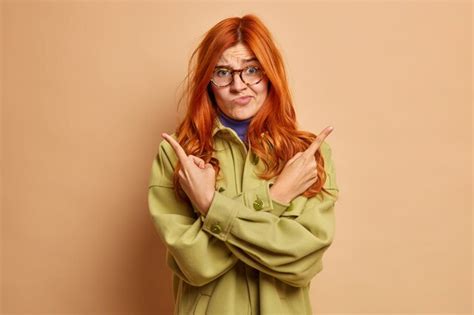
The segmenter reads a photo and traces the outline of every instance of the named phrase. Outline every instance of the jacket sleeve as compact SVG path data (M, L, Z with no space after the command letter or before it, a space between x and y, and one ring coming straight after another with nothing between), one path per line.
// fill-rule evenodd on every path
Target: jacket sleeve
M224 242L234 255L250 266L293 286L300 287L308 285L313 277L322 269L322 258L324 253L333 241L335 228L335 218L334 209L339 192L335 177L335 169L331 154L331 147L325 141L321 146L321 151L325 160L325 168L327 179L324 187L335 196L324 193L324 199L319 195L308 199L301 195L292 200L290 206L278 216L268 211L257 211L246 204L216 192L204 221L203 230ZM267 196L262 197L263 206L273 203Z
M290 207L291 203L282 203L273 199L270 194L270 189L273 184L274 180L262 180L260 184L256 187L249 189L247 189L231 199L239 201L242 204L250 208L254 208L257 201L261 202L260 203L260 211L265 211L273 214L276 216L280 216Z
M202 230L202 221L196 213L196 208L189 202L176 199L173 187L172 177L174 168L177 163L177 158L168 142L164 140L160 144L159 151L152 163L152 167L148 190L148 206L155 228L167 249L166 257L168 266L181 278L186 282L195 286L202 286L217 278L228 270L232 268L239 259L226 247L223 242Z

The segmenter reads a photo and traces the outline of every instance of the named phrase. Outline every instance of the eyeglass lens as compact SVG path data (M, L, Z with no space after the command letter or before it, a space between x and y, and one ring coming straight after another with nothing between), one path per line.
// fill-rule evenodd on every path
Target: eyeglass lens
M218 67L220 68L216 68L213 74L212 81L216 84L220 86L227 85L233 81L235 72L240 72L228 68L222 67ZM250 66L245 68L239 73L241 78L245 83L250 85L259 82L262 78L263 71L259 67L255 66Z

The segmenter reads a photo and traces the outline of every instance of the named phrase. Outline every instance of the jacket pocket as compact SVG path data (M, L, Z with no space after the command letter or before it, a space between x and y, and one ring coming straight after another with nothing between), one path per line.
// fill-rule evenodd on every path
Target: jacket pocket
M206 314L206 312L208 305L210 297L211 296L205 295L200 293L196 301L195 305L193 309L193 315L202 315Z

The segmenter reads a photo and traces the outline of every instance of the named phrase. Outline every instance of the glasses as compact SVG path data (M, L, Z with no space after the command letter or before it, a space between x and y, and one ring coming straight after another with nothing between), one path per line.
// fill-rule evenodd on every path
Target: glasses
M233 82L234 78L234 73L238 72L241 79L246 85L253 85L259 83L263 79L265 72L257 66L249 66L242 69L234 69L223 67L218 67L214 70L211 82L218 87L224 87L229 85Z

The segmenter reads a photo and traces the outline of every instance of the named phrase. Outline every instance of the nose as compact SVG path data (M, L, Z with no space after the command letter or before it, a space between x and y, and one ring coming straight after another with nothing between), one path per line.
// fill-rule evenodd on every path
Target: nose
M232 91L233 90L239 91L247 88L247 85L242 80L240 76L240 73L235 72L233 75L234 77L232 82L230 86Z

